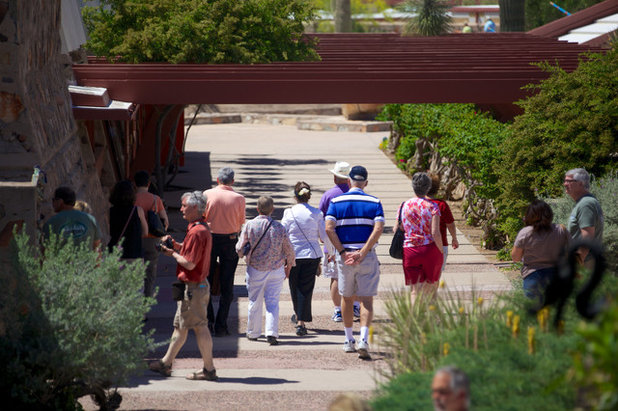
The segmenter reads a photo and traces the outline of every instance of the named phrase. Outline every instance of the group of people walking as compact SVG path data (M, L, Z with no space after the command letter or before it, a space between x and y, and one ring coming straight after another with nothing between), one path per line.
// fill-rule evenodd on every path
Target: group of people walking
M310 185L303 181L296 183L293 192L296 204L284 211L281 222L273 220L274 200L264 195L257 200L257 217L245 222L245 198L233 189L234 171L227 166L218 171L217 187L204 191L188 192L182 195L180 212L188 224L185 238L180 242L168 235L158 238L149 233L148 214L154 212L168 229L169 221L160 198L148 192L149 176L145 171L135 174L135 188L130 181L120 181L114 188L110 197L110 248L122 243L122 258L145 258L147 263L143 293L153 296L158 252L163 253L177 261L176 275L180 285L172 339L164 358L149 364L150 369L165 376L171 375L173 361L186 340L189 328L194 330L203 360L203 369L191 374L186 378L200 380L217 380L212 357L212 335L219 337L229 335L228 316L233 297L234 275L240 257L246 259L246 285L249 299L246 337L252 342L264 335L271 346L279 343L279 298L285 279L289 279L297 336L308 334L307 324L313 320L311 303L316 277L320 273L331 280L330 289L334 307L333 320L344 322L344 352L357 352L360 358L369 360L369 330L373 317L373 299L378 293L380 266L375 249L386 224L381 199L364 192L369 182L367 168L338 161L330 171L333 175L335 186L322 195L318 209L308 204L313 194ZM448 251L448 232L453 249L459 246L453 217L447 203L434 197L439 189L439 177L419 171L412 176L412 186L415 196L400 204L394 226L403 230L403 273L413 299L422 294L431 297L435 294ZM527 225L516 238L512 254L514 260L523 259L524 288L529 296L538 295L554 273L557 256L569 241L565 228L552 224L551 208L543 201L535 201L529 206L525 219ZM567 171L564 184L567 192L577 203L569 222L571 237L600 238L602 234L602 212L597 200L588 192L590 178L583 168ZM53 204L57 214L48 221L43 229L90 240L94 249L100 244L101 234L92 215L75 210L75 193L64 186L55 191ZM211 299L211 291L215 277L220 285L220 297L216 314ZM358 340L353 335L354 316L361 318ZM580 256L584 264L590 259L582 248ZM264 305L266 310L264 332L262 328L262 314Z

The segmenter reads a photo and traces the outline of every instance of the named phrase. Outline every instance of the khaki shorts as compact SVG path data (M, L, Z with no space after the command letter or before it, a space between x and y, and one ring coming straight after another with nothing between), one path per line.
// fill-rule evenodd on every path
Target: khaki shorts
M379 263L375 250L371 250L359 265L345 265L340 256L336 254L336 262L339 270L338 285L339 293L344 297L351 297L355 295L360 297L371 296L376 296L378 292L378 287L380 274Z
M208 282L205 281L201 283L186 283L184 299L177 302L177 310L175 315L173 324L175 328L182 329L192 328L200 326L208 326L207 312L207 308L210 296L210 288Z

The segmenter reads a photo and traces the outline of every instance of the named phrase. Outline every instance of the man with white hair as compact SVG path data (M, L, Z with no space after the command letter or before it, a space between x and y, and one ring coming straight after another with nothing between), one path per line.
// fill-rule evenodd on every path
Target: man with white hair
M470 408L470 395L469 380L465 373L457 368L450 366L437 369L432 382L432 398L435 411L468 411Z
M584 240L591 240L601 243L602 241L604 216L600 203L589 191L590 187L590 175L584 168L577 168L567 171L565 174L564 183L565 191L576 203L571 213L568 224L568 229L573 240L583 239ZM579 261L583 264L592 257L588 255L589 251L587 248L580 248L578 252Z
M210 288L207 278L209 272L212 237L203 216L206 205L206 201L201 191L185 192L181 198L181 206L180 210L184 219L189 223L183 243L176 242L169 234L161 238L163 242L171 241L172 248L161 245L161 252L175 259L177 263L176 275L178 280L184 285L181 298L177 303L177 309L173 323L174 329L168 349L162 360L150 362L149 369L166 377L172 376L173 361L186 341L189 329L193 329L203 361L203 369L185 377L191 380L201 380L216 381L217 377L212 358L212 338L208 328L207 308L210 297Z
M235 192L233 188L235 174L233 169L229 167L224 167L219 170L217 180L218 186L203 192L207 202L205 217L211 231L213 239L211 255L211 265L209 279L212 283L218 260L219 270L219 278L221 295L216 316L211 300L208 306L209 327L216 337L221 337L229 334L227 322L229 312L233 299L234 278L239 258L235 249L238 236L245 221L245 198L240 194Z

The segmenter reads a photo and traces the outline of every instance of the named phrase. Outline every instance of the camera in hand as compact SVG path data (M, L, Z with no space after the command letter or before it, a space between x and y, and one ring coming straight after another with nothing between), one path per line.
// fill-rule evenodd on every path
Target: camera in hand
M156 248L158 252L162 251L162 247L160 246L164 246L168 248L173 250L173 240L170 238L168 238L164 241L160 242L156 244Z

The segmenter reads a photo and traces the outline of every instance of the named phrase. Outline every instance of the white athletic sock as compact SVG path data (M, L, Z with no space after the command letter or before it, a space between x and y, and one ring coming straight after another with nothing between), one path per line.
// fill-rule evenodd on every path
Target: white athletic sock
M334 307L335 311L340 312L341 312L341 306L336 306Z
M353 328L351 327L344 327L344 329L346 341L350 341L354 340L353 333Z
M362 326L360 330L360 338L366 342L368 341L369 328L366 326Z

